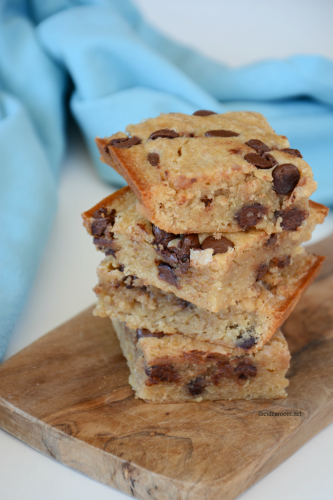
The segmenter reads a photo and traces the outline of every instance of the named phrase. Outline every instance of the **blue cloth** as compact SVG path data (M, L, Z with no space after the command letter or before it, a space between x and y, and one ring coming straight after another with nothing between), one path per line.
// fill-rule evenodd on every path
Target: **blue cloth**
M82 130L97 169L102 178L116 186L123 185L123 180L108 167L100 163L94 141L95 135L104 136L125 128L127 124L165 112L175 111L191 113L197 109L210 109L220 112L231 110L255 110L264 113L278 133L287 135L292 147L300 149L313 168L319 187L313 199L328 204L333 204L333 179L331 163L333 156L333 62L319 56L298 56L283 60L272 60L234 69L210 60L167 39L146 24L132 4L126 0L0 0L0 134L1 154L0 177L0 359L4 353L11 333L29 292L56 209L58 172L65 146L66 104L70 94L70 110Z

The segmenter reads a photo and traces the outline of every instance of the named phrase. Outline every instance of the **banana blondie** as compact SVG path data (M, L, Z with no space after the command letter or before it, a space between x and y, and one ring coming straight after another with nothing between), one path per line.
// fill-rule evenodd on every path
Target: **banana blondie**
M249 299L258 296L258 284L270 268L276 269L278 273L292 261L303 250L299 245L310 238L316 224L322 223L327 213L327 208L322 205L310 202L309 217L304 225L293 231L282 232L269 235L263 230L258 229L232 233L175 234L167 233L154 225L136 211L136 198L127 186L106 198L90 210L83 214L84 224L87 230L93 237L93 241L97 248L107 255L113 255L126 276L134 276L141 279L144 285L152 285L166 292L171 292L179 297L196 305L214 312L235 304L240 300Z
M193 340L178 334L168 336L152 334L147 331L131 330L123 323L113 318L113 325L130 370L129 382L138 397L148 402L163 403L188 401L250 399L278 399L286 397L285 389L289 382L285 377L290 361L290 355L286 341L281 332L277 331L270 341L257 353L240 357L223 347Z
M119 132L109 137L96 139L102 160L116 170L129 184L138 199L138 211L154 224L164 231L177 234L194 233L235 232L249 229L254 227L265 230L269 234L284 231L294 231L304 223L308 216L308 199L316 188L311 168L302 158L301 153L296 149L291 148L285 136L276 134L265 118L261 114L253 112L230 112L223 114L208 112L191 115L176 113L162 114L156 118L151 118L126 128L128 134Z
M240 355L253 353L261 349L269 340L289 315L300 298L317 275L325 258L308 254L304 252L295 258L293 263L279 272L276 268L270 269L258 286L258 295L249 299L244 299L233 305L214 313L183 300L170 293L166 293L153 286L146 286L141 279L131 276L125 276L115 259L111 256L106 257L97 269L99 284L94 288L98 301L93 315L104 317L117 318L133 330L144 329L156 334L162 332L166 335L180 334L193 340L224 346Z

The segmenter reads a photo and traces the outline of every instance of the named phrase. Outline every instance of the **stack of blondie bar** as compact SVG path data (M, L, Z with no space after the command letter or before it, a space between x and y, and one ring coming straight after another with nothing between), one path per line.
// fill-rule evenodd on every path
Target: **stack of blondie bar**
M111 318L131 373L129 380L138 397L155 402L275 398L284 398L290 355L285 338L279 329L320 269L324 257L307 254L301 244L310 239L315 226L323 221L327 213L326 207L308 200L316 188L311 169L298 150L290 148L287 138L276 134L262 115L250 112L232 112L221 114L201 110L191 115L169 113L127 127L127 132L96 140L103 161L117 170L131 186L119 190L83 214L84 223L96 246L106 256L97 269L98 278L96 315Z

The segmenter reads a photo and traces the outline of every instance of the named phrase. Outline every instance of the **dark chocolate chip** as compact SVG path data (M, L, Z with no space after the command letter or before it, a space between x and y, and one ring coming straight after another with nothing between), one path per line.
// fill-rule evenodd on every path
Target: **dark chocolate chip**
M125 267L122 263L118 268L119 271L122 272L124 271Z
M165 249L161 250L158 250L158 254L162 256L162 257L168 264L173 265L178 264L179 261L176 253L173 252L169 249Z
M123 278L123 280L127 289L132 289L133 287L133 281L139 278L136 278L138 277L132 275L128 275Z
M227 238L222 236L220 239L216 239L212 236L208 236L202 243L201 246L202 250L208 249L211 248L213 249L213 255L227 252L229 248L234 248L234 245L235 246L233 242Z
M269 268L269 266L267 264L263 263L261 263L257 271L256 282L261 281L264 276L265 276Z
M216 114L215 112L207 110L199 110L195 112L194 111L193 116L200 116L202 117L211 115Z
M136 145L140 144L142 142L141 139L136 136L134 136L130 138L120 138L111 140L108 144L109 145L118 148L122 149L129 148Z
M188 270L190 266L190 259L188 258L182 258L179 263L179 270L178 274L185 274Z
M115 215L117 210L113 209L108 214L106 208L103 207L95 212L93 216L95 220L91 224L91 232L93 236L101 236L105 234L105 231L108 226L112 227L115 221Z
M164 281L173 286L175 286L178 288L179 284L178 286L177 278L172 267L170 265L163 263L159 263L158 268L158 277L159 279Z
M285 230L290 231L296 231L297 229L309 215L307 211L296 208L288 209L282 211L277 212L274 214L278 217L282 217L281 227Z
M254 203L253 205L243 207L238 213L236 217L239 226L243 229L248 229L255 226L262 220L263 220L263 216L267 213L267 208L262 205L258 203Z
M94 238L93 239L93 243L101 247L106 247L116 250L115 245L115 241L112 239L108 239L100 237L96 237Z
M280 150L282 151L296 157L303 158L303 157L299 150L295 149L287 148Z
M229 130L219 129L221 130L211 130L206 132L205 135L207 137L234 137L239 136L239 133L234 132Z
M249 364L245 362L240 362L235 369L235 373L238 377L240 379L247 379L251 377L255 377L257 374L257 368L253 365Z
M91 234L94 236L102 236L105 232L106 229L108 225L108 220L106 219L97 219L91 223Z
M153 243L159 245L159 244L163 245L164 248L166 248L169 242L178 237L176 236L179 236L172 233L165 232L164 230L158 228L156 225L152 224L152 231L154 235L155 238Z
M272 233L268 239L267 240L265 244L265 246L269 247L273 247L276 244L277 240L277 235L276 233Z
M203 197L199 200L204 203L207 208L211 206L213 199L211 198L209 198L206 196Z
M285 195L289 194L294 190L297 185L300 178L300 173L298 169L295 165L291 164L283 164L278 166L274 169L272 174L273 178L273 188L277 194L281 195Z
M105 254L106 255L113 255L111 256L115 257L115 254L116 250L112 249L108 249L107 251L104 247L104 251L102 248L103 247L99 247L99 251L100 250L103 250Z
M277 165L277 162L272 155L270 155L267 153L263 156L253 153L249 153L244 156L245 160L258 168L263 169L269 169Z
M180 307L184 309L187 308L192 307L193 304L190 302L180 298L176 297L177 303Z
M268 146L261 141L260 140L252 139L245 143L245 144L254 149L260 155L271 150Z
M152 152L148 153L148 160L153 167L158 166L160 158L159 154L157 153Z
M257 339L251 335L248 338L243 340L243 339L238 342L237 343L237 347L241 348L245 350L248 350L253 347L257 343Z
M189 382L187 385L187 389L189 393L193 396L197 396L203 393L207 384L204 377L197 377Z
M276 266L280 269L282 269L290 265L291 260L291 256L289 255L284 258L280 259L276 257L271 260L270 265L272 266Z
M157 366L147 367L145 370L146 375L149 377L146 381L146 385L150 386L151 385L159 384L161 382L166 382L175 383L179 381L179 377L176 371L172 365L155 365Z
M163 332L151 332L150 330L143 328L141 328L136 330L136 337L138 341L140 338L151 337L161 338L165 336Z
M182 252L186 252L190 250L192 247L192 249L196 249L200 248L200 245L198 235L193 233L189 233L191 234L186 234L183 236L181 250Z
M154 132L150 135L149 139L154 140L158 138L166 138L171 139L179 137L179 135L176 131L168 129L161 129Z
M95 211L93 215L93 218L96 219L105 218L103 217L107 216L107 209L103 207L101 207L101 208ZM110 213L111 215L111 212L115 213L115 212L114 208Z

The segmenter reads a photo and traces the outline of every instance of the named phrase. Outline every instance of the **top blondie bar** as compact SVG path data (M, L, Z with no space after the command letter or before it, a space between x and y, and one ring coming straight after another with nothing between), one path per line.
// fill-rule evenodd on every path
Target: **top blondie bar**
M112 166L126 180L138 199L137 212L165 231L175 233L232 232L256 228L271 233L296 230L308 218L308 199L316 188L311 169L297 149L291 149L287 138L282 135L277 135L262 114L251 112L231 112L220 114L202 110L190 115L178 113L161 114L158 118L151 118L126 128L127 133L119 132L107 138L96 138L102 161Z

